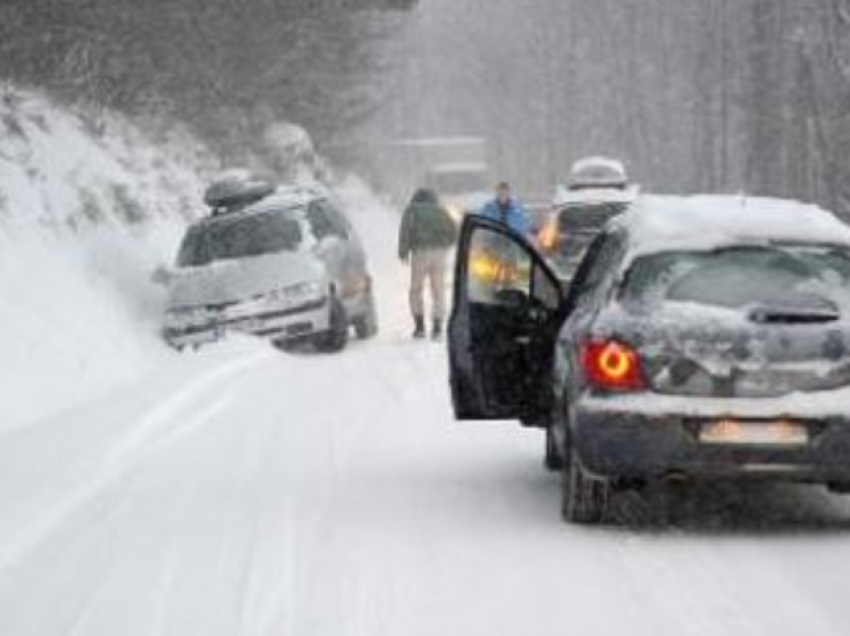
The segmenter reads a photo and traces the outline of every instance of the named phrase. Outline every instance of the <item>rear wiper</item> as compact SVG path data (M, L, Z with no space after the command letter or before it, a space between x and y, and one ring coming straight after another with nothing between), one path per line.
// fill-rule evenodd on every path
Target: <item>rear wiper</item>
M751 310L747 316L750 321L761 324L816 324L834 322L840 319L840 313L836 310L821 308L806 309L802 308L788 308L758 307Z

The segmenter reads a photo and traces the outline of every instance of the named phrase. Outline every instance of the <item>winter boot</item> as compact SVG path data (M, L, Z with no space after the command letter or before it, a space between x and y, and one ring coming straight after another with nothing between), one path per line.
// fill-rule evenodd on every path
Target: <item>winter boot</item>
M433 340L438 341L442 339L443 333L443 325L442 320L438 319L434 319L433 324L432 333L431 335Z
M421 339L425 338L425 322L423 316L414 316L415 325L415 329L413 335L413 339Z

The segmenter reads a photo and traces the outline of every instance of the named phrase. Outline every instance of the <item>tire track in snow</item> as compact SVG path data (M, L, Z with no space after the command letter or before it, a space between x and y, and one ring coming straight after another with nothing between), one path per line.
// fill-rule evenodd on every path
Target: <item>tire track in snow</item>
M269 358L270 353L265 352L230 362L194 379L166 399L163 403L141 417L132 433L118 443L104 459L95 479L68 494L37 519L24 531L19 532L19 541L4 545L0 554L0 574L22 559L75 512L94 500L132 470L159 447L172 442L200 427L212 419L225 403L221 397L216 395L220 389L227 389L226 385L231 378ZM202 405L204 396L212 396L212 404ZM169 428L170 424L182 418L186 423ZM163 434L158 440L156 434Z

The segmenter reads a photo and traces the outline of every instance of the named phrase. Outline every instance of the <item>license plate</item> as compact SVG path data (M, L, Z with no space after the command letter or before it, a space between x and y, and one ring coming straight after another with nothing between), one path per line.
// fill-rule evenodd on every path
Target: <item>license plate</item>
M734 445L796 446L806 445L809 441L809 431L803 424L786 421L761 421L757 422L728 419L724 419L704 424L700 431L699 439L703 444Z

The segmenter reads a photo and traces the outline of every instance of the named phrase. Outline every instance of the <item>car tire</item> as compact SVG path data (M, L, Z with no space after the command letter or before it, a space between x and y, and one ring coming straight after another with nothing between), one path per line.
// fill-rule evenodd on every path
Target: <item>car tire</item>
M583 467L574 449L570 449L564 456L568 458L562 472L562 516L565 521L570 523L588 525L599 524L604 520L610 498L611 486L607 481L591 477Z
M367 340L373 338L377 335L379 330L377 312L376 306L373 294L370 291L367 302L368 308L365 314L355 319L353 322L355 333L358 339L363 340Z
M562 452L559 448L551 425L545 430L545 443L544 466L549 472L558 472L564 469L564 462Z
M827 484L828 492L839 495L850 495L850 482L835 482Z
M314 341L314 345L317 350L323 353L335 353L341 351L346 347L348 340L348 336L349 324L345 309L341 303L337 298L332 298L330 307L329 330L319 335Z

